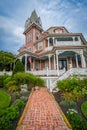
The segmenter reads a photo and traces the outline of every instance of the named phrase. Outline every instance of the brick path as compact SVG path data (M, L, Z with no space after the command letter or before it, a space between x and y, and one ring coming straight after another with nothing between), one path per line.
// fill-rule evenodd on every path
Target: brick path
M63 119L62 114L61 116L61 111L58 105L57 105L55 100L52 95L48 93L46 89L42 88L39 90L37 90L33 92L33 95L32 93L30 100L29 98L27 109L24 115L21 123L17 128L16 130L69 130L69 129Z

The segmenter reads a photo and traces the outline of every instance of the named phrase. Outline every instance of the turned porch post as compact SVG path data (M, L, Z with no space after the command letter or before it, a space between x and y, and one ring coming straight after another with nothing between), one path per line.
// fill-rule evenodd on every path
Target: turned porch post
M27 54L25 54L25 73L27 70Z
M48 56L49 60L49 71L51 68L51 58L50 60L51 56L51 55Z
M76 60L76 66L78 69L78 59L77 54L75 54Z
M55 53L54 56L54 69L56 69L55 57Z
M56 54L56 58L57 68L57 73L59 76L59 63L58 58L58 54Z

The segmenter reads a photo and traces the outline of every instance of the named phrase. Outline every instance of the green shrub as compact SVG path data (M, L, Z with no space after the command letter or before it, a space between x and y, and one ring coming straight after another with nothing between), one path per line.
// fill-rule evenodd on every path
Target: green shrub
M6 92L2 90L0 90L0 110L8 107L11 101L11 96Z
M40 87L44 86L44 80L39 77L37 77L30 73L21 72L17 72L19 73L14 74L13 78L18 86L21 88L21 85L27 84L29 90L33 87L38 86L42 86Z
M17 99L13 105L19 108L17 109L21 109L20 108L24 107L24 99L19 99L18 101Z
M19 92L14 92L14 95L16 99L18 99L20 95Z
M74 88L78 88L79 82L80 79L78 78L73 78L75 77L71 78L60 81L57 82L57 86L61 91L66 92L64 91L68 92L72 91Z
M0 75L0 87L4 87L5 85L5 83L4 83L6 79L10 77L9 75L5 74L4 75Z
M62 97L65 101L70 103L71 101L75 101L75 97L74 97L72 92L66 92L62 94Z
M6 109L3 115L0 119L0 130L11 130L12 128L12 121L18 118L19 117L19 113L18 108L17 106L13 106L12 104L12 106Z
M79 116L76 111L71 109L72 110L68 110L67 113L67 117L69 120L72 126L72 130L87 130L87 122L83 121L85 120Z
M83 102L81 106L81 110L84 116L87 118L87 101L86 101L84 102Z
M12 79L7 83L8 91L10 92L14 92L20 89L20 86L19 88L15 80L13 79Z
M14 86L9 87L8 91L11 92L15 92L19 89L17 85L12 85Z
M70 103L71 107L76 107L77 105L78 104L74 101L71 101Z
M64 101L62 101L61 100L60 105L65 107L69 105L68 102Z
M3 87L3 80L4 82L3 76L0 75L0 87Z
M43 87L44 85L44 80L42 78L38 77L36 77L35 80L35 86L39 86Z
M18 60L15 65L15 66L13 70L13 75L17 73L18 72L24 72L24 67L23 63L19 60Z
M8 118L7 116L3 116L0 120L0 130L11 130L12 128L12 123Z
M8 82L12 80L11 77L7 77L4 81L4 86L5 88L9 88Z

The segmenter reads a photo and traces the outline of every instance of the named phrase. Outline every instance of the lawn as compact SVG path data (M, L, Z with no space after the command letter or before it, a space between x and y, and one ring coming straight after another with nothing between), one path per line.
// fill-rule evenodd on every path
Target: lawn
M8 93L3 90L0 90L0 111L5 108L8 107L11 101L11 97Z

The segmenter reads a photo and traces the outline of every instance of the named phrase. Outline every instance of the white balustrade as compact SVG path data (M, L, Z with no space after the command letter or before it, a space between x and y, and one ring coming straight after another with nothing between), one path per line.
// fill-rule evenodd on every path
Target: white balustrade
M42 76L53 76L57 75L57 70L39 70L35 71L26 71L35 75ZM62 75L65 71L65 69L61 70L59 70L59 75Z
M0 75L2 75L7 74L11 76L12 75L12 71L0 71Z
M45 51L48 51L52 50L53 46L48 46L50 47L47 47L46 46Z
M66 45L70 46L74 46L72 45L77 46L81 45L81 41L56 41L54 45L55 46L68 46Z

